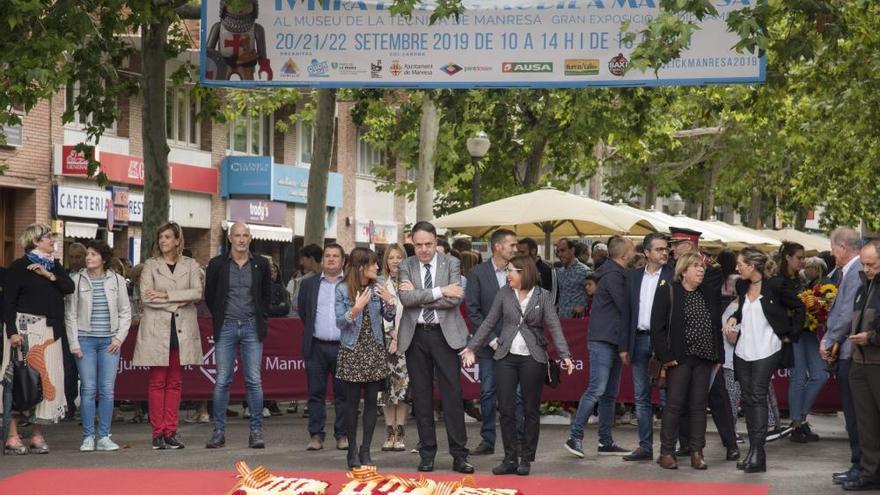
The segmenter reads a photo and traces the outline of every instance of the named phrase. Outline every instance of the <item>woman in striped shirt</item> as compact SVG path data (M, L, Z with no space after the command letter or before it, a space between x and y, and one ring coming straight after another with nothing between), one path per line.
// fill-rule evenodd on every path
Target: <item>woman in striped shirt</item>
M66 298L66 328L71 352L76 357L81 383L81 403L80 407L84 439L80 451L116 451L119 447L110 438L110 426L112 419L115 381L120 357L120 348L128 333L131 321L131 311L125 277L110 270L112 253L108 245L102 241L94 240L87 244L86 267L72 276L76 290ZM95 429L96 395L98 399L98 437L96 442Z

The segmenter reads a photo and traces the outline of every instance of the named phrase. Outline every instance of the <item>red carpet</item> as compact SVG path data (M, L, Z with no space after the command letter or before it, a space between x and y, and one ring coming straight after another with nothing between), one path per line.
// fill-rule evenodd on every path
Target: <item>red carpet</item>
M235 483L234 471L231 466L228 471L123 470L33 470L0 480L0 494L36 495L224 495ZM526 477L512 476L496 477L490 476L476 476L477 486L505 488L517 488L525 495L561 493L568 495L707 495L768 495L767 485L743 484L579 479L553 478L533 476ZM344 472L300 472L286 471L275 474L314 478L332 483L327 494L336 494L347 480ZM437 473L430 478L441 481L462 479L449 473Z

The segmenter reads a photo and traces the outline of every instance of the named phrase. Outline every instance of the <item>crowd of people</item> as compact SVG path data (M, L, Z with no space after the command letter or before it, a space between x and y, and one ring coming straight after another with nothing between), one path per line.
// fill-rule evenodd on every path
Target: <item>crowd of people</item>
M15 359L24 359L42 378L42 400L30 411L18 411L12 419L4 447L9 454L49 453L42 427L70 415L79 396L83 451L117 451L110 432L114 411L114 382L122 348L133 319L140 319L132 364L149 367L148 408L153 450L185 448L178 431L183 366L202 364L203 352L198 317L212 316L217 374L209 413L205 404L200 415L212 417L213 431L205 446L212 449L225 447L230 387L238 354L245 384L250 448L265 448L262 411L279 406L264 400L261 381L262 346L271 316L296 316L303 322L302 355L307 367L309 452L324 449L328 379L333 385L335 449L345 450L348 468L373 464L371 453L380 406L385 425L384 451L406 451L406 423L412 412L418 433L419 472L433 471L437 453L435 384L439 394L453 471L473 473L469 455L494 455L498 416L504 457L492 473L529 475L539 440L542 389L558 367L570 374L574 368L559 319L587 318L589 382L577 404L564 450L583 459L585 426L598 411L598 454L621 455L626 462L655 461L664 469L676 469L681 456L695 469L704 470L708 410L730 461L746 474L767 471L766 442L785 437L798 444L819 440L806 418L830 373L837 374L851 452L850 468L831 477L846 490L880 489L880 289L880 241L864 242L855 230L841 227L831 233L831 253L807 260L803 245L786 242L772 255L754 248L720 252L714 259L699 249L700 232L672 227L670 235L649 234L637 246L629 237L615 236L592 246L566 238L556 242L556 264L540 259L535 241L501 228L491 234L487 261L463 238L448 246L428 221L413 225L410 245L389 244L381 254L361 246L348 253L338 244L304 246L299 253L300 270L285 287L273 260L252 253L249 227L238 222L229 228L229 248L203 268L185 252L182 228L172 222L158 228L151 258L131 270L117 261L106 244L97 240L69 249L70 270L53 257L55 239L48 225L29 225L19 240L26 254L0 273L3 338L2 371ZM639 446L627 450L615 443L612 430L623 369L632 373ZM469 450L464 415L473 406L462 400L459 368L479 364L481 429L477 446ZM808 290L831 284L837 289L826 320L817 325L807 317ZM789 369L789 426L783 426L771 380L779 369ZM745 416L749 450L741 456L735 418ZM653 449L654 414L661 410L659 455ZM33 422L28 445L19 434L21 421ZM660 388L661 405L654 407L652 389ZM364 430L358 443L358 417Z

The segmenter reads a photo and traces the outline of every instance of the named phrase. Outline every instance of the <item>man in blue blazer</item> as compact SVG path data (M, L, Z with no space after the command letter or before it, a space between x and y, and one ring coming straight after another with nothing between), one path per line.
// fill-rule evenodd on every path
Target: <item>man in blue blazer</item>
M863 268L859 255L862 244L861 236L856 230L846 227L840 227L831 232L830 238L832 253L835 257L836 271L840 273L840 282L837 295L829 312L827 322L827 330L820 344L820 353L829 364L839 359L838 378L846 428L851 450L851 466L849 470L833 474L833 481L838 484L859 479L860 475L861 450L859 443L855 408L849 381L851 363L852 343L847 339L851 330L855 298L861 285L860 273ZM834 355L835 343L838 347L838 353Z
M661 280L665 280L670 285L673 281L674 270L667 264L669 252L668 242L663 234L653 233L645 237L643 243L647 264L643 269L630 270L626 274L626 286L628 307L624 312L623 330L620 334L619 350L622 362L631 366L634 386L634 395L636 414L638 421L639 447L622 458L626 461L638 461L653 460L653 408L651 400L651 386L648 365L652 353L650 321L654 297Z
M517 241L515 233L507 229L498 229L490 236L491 259L474 267L467 276L467 284L465 290L465 298L470 329L475 333L489 313L499 289L507 284L506 268L510 260L517 252ZM496 440L496 392L493 356L497 338L501 332L502 323L500 319L493 330L494 337L488 339L489 344L477 350L476 354L479 358L479 375L481 386L480 408L483 420L481 431L481 441L477 448L471 451L471 455L486 455L493 454Z
M336 325L335 306L335 288L342 280L342 271L344 259L344 250L339 244L329 244L323 249L323 271L319 274L305 279L301 285L297 303L299 315L303 323L303 332L301 353L306 364L309 397L308 401L309 415L308 427L310 439L306 450L312 451L321 450L323 446L326 411L325 404L328 377L333 376L334 401L335 409L334 433L337 450L348 450L348 440L345 425L345 405L344 386L336 376L337 357L341 332Z

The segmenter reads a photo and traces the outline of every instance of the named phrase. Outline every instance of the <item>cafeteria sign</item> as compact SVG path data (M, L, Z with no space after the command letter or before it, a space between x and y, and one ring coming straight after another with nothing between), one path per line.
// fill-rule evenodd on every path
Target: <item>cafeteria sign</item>
M430 24L432 1L418 2L410 18L390 15L391 0L254 0L246 1L206 0L202 2L201 81L203 85L230 87L278 86L283 87L399 87L424 88L642 86L763 82L766 60L755 53L738 53L732 48L740 38L727 30L726 18L735 11L753 5L753 0L722 0L714 3L719 16L704 19L681 57L662 66L656 77L652 71L625 70L636 43L627 40L620 26L629 22L628 32L641 32L660 12L660 0L502 0L495 2L463 0L465 10L458 19L446 18Z

